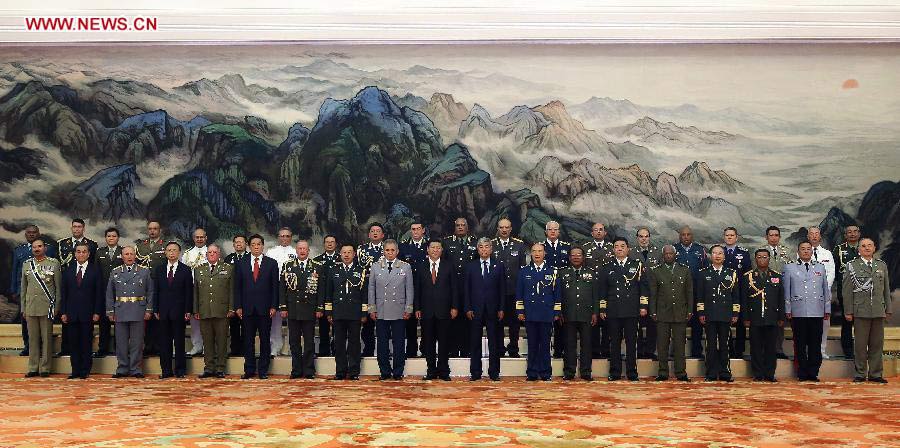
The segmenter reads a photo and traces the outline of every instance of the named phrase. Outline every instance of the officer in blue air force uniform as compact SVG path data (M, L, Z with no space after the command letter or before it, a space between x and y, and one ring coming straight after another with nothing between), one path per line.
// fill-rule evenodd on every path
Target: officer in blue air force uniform
M544 244L536 243L531 247L532 264L520 270L517 283L516 308L519 320L525 322L528 347L526 375L528 381L544 380L550 381L552 372L550 362L550 338L553 328L553 323L560 320L561 311L560 286L557 280L557 270L545 261Z

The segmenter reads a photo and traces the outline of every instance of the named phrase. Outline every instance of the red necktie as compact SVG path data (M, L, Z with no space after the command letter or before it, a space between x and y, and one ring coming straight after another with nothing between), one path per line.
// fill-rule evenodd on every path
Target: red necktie
M170 266L167 279L168 279L168 284L171 286L173 284L174 276L174 271L175 265L170 265Z
M76 282L79 287L81 286L83 275L82 266L79 266L76 278Z
M435 284L436 284L437 273L436 270L436 264L434 263L432 263L431 275L432 283Z
M253 279L255 283L258 280L259 274L259 259L257 256L255 259L254 257L253 274Z

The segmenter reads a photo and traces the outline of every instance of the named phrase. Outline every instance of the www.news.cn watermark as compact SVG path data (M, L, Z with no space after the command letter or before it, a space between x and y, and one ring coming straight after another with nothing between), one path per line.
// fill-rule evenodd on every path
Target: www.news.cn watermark
M27 31L58 32L94 32L149 31L156 31L158 26L156 17L119 17L102 16L80 17L44 16L42 17L25 17L25 26Z

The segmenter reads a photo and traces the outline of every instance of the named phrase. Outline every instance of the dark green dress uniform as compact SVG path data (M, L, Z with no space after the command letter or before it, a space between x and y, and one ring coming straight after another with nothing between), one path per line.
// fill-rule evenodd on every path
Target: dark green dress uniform
M342 263L332 267L327 278L326 288L322 298L324 313L332 318L332 326L334 333L334 350L336 366L336 379L357 379L360 373L361 355L360 339L361 319L366 317L368 312L368 297L367 270L357 263L347 266Z
M743 311L743 319L750 322L751 367L754 379L774 381L777 359L776 345L778 338L779 321L782 325L785 319L784 296L781 273L769 269L763 271L756 268L744 274L744 281L740 282L741 288L741 307ZM744 325L744 321L737 324Z
M324 310L324 305L320 303L320 296L324 288L320 288L320 279L325 281L323 265L311 259L302 260L295 258L283 264L280 276L279 310L288 312L289 341L292 359L291 378L303 377L308 378L315 378L315 334L316 312Z
M112 269L123 264L121 256L122 250L122 246L115 246L113 249L108 246L104 246L97 250L94 260L101 269L101 284L105 286L107 283ZM111 330L112 324L104 312L98 323L99 333L98 351L95 353L95 357L104 357L110 354L112 349L112 335Z
M443 238L443 258L450 266L454 274L457 285L463 285L465 266L470 262L478 258L476 237L470 235L462 236L451 235ZM451 320L450 345L449 358L459 357L470 358L470 343L471 323L466 317Z
M504 240L498 237L492 240L493 250L492 257L503 263L505 267L506 283L506 296L504 302L504 324L508 327L509 341L505 348L507 356L514 358L519 358L519 336L521 325L515 309L515 293L519 270L527 264L527 256L528 250L523 240L514 237Z
M319 343L317 357L331 357L332 351L331 324L328 323L327 317L323 315L318 321L318 329ZM322 266L322 274L323 278L328 275L332 267L340 263L340 257L338 252L334 250L331 254L323 253L312 259ZM322 282L322 288L324 289L326 283Z
M892 311L890 277L887 264L883 260L875 259L868 261L860 257L846 264L846 274L843 292L847 305L847 311L853 315L853 328L856 338L854 342L856 379L865 378L883 383L883 347L885 319Z
M844 304L843 285L846 274L846 264L858 258L858 245L850 245L847 241L837 245L831 250L836 263L835 285L840 313L836 312L832 314L832 319L840 321L841 327L841 345L845 358L851 359L854 358L853 327L853 322L845 320L844 313Z
M737 318L740 312L740 298L737 272L733 269L722 266L719 271L710 266L701 270L698 277L699 281L695 293L695 300L699 316L707 318L705 326L707 338L706 363L706 380L720 380L732 381L729 360L729 347L728 343L730 336L731 320Z
M581 244L584 254L584 262L585 266L599 273L604 265L615 259L612 243L605 241L600 241L592 240ZM595 359L605 359L609 357L610 337L606 320L598 320L597 325L592 328L592 357Z
M596 321L598 310L597 272L582 265L578 267L567 267L558 272L558 281L561 287L561 295L562 315L564 322L566 338L566 344L564 362L564 378L570 379L574 377L576 372L576 359L580 363L578 371L581 378L590 380L592 376L592 355L591 336L592 322ZM580 357L578 354L578 343L581 347Z
M641 359L651 359L655 358L657 339L657 327L656 323L649 314L646 316L638 319L638 357ZM629 256L636 258L644 263L645 271L645 275L648 274L647 270L651 269L661 263L661 251L654 245L651 244L646 247L636 246L632 249Z
M233 299L234 267L230 264L222 261L212 264L204 264L193 269L194 285L194 299L193 312L199 315L200 328L204 346L204 375L209 376L215 374L220 377L224 377L228 353L228 314L234 312Z
M58 258L60 262L60 272L64 271L69 265L75 261L74 257L75 245L80 242L84 242L88 244L89 250L89 260L93 260L96 254L98 247L97 243L85 237L79 240L70 237L68 238L57 240L58 254ZM61 350L56 356L66 356L70 354L69 344L71 339L70 332L70 326L66 323L61 323L62 332L61 333Z
M615 260L603 266L600 273L599 296L599 312L606 314L608 329L611 335L609 376L611 380L620 379L622 370L621 347L623 336L626 344L626 373L629 380L638 380L636 351L638 320L641 310L647 310L649 306L649 288L642 261L626 259L621 261Z
M243 357L243 344L242 325L241 318L234 314L229 320L230 345L229 356L239 357ZM242 257L250 255L248 250L241 253L231 253L224 258L225 263L234 266L244 258Z
M690 269L684 265L676 262L672 264L660 264L650 269L648 279L650 292L649 303L649 315L657 321L657 330L658 376L664 378L669 377L669 349L671 343L674 365L674 372L677 378L683 380L687 379L685 352L687 323L689 314L693 313L693 281Z
M377 244L371 242L364 244L360 244L357 249L356 262L360 264L368 273L372 264L376 262L383 257L384 243L382 241ZM376 344L375 339L375 321L369 318L362 326L361 330L362 340L362 357L371 357L375 355Z
M165 247L166 241L161 238L154 240L147 238L143 239L138 239L134 241L136 252L136 263L149 270L152 278L158 267L167 263L165 252ZM147 356L155 355L159 352L157 347L159 320L152 319L146 323L146 336L144 350L144 355ZM153 278L155 283L160 279Z

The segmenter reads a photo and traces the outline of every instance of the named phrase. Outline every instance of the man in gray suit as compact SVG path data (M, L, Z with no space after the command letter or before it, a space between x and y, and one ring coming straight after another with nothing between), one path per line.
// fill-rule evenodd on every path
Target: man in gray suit
M824 265L812 259L812 244L804 239L798 246L798 261L784 266L785 270L783 274L786 319L791 320L795 347L795 355L798 365L798 381L807 381L818 382L818 375L822 360L821 340L823 329L822 321L829 321L831 310L831 292L828 282L826 269Z
M110 321L115 322L116 353L118 365L114 378L128 377L143 378L142 367L142 358L144 338L144 321L149 320L153 309L152 299L154 291L150 270L135 263L137 253L132 245L122 249L122 259L124 264L113 269L108 282L106 296L106 311Z
M372 264L368 288L368 308L372 319L376 321L377 355L381 380L393 379L402 380L405 362L405 334L406 322L412 314L414 302L412 269L409 264L397 258L399 251L397 241L387 239L384 243L384 257ZM393 366L389 357L388 340L392 341L393 357Z

